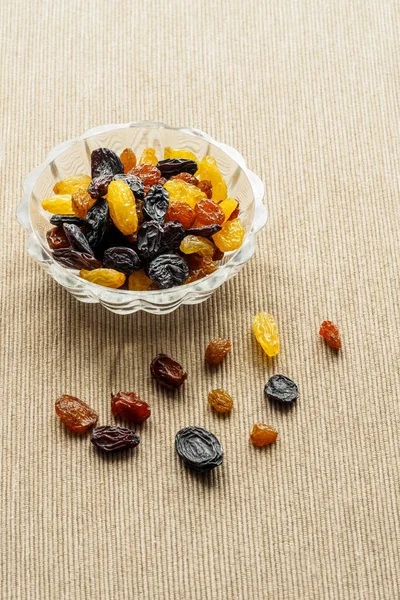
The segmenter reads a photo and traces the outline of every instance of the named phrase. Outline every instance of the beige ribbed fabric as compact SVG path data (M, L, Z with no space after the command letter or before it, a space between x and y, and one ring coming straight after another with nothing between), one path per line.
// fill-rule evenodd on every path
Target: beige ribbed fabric
M1 331L0 596L2 600L337 600L396 600L400 597L399 514L399 240L400 92L399 63L400 6L397 0L314 0L148 1L136 2L73 0L67 2L2 0L0 4L1 232ZM99 124L144 119L161 120L173 125L192 125L237 148L265 183L269 222L259 237L256 256L238 276L202 305L182 308L168 316L116 316L96 306L79 304L41 271L25 254L25 235L14 219L24 177L59 143ZM78 395L99 411L101 424L113 423L108 395L118 389L135 390L152 405L152 418L138 430L143 442L130 456L103 459L94 452L88 438L71 435L54 416L54 401L62 392ZM221 440L225 450L224 465L203 481L184 470L174 452L174 433L190 423L210 428ZM183 391L174 397L155 388L149 376L149 362L160 350L172 354L185 365L190 375ZM289 413L280 412L263 399L263 384L276 371L292 376L302 392L296 407ZM252 316L261 309L273 313L281 331L281 352L275 361L266 360L251 333ZM206 370L201 359L206 345L213 336L228 336L235 350L218 370ZM229 418L219 418L208 410L207 392L220 385L231 392L236 404ZM249 431L255 422L268 422L280 430L277 444L265 450L249 445ZM336 355L319 340L318 327L326 317L340 325L344 350Z

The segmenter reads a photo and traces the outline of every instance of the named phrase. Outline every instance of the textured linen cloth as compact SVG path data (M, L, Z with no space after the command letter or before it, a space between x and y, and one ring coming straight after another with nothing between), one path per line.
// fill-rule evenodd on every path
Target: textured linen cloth
M2 0L0 4L1 282L1 333L0 596L2 600L267 600L395 600L400 597L399 514L399 216L400 114L399 40L400 6L397 0L313 0L149 1L135 2L72 0L67 2ZM192 125L237 148L265 182L269 222L258 238L257 254L241 273L202 305L184 307L164 317L146 315L116 316L98 306L80 304L41 271L25 254L25 235L13 217L22 194L22 181L55 145L99 124L158 119L175 126ZM99 412L101 424L111 423L110 391L134 390L152 405L152 417L138 429L143 441L131 456L100 458L87 438L70 434L54 415L54 402L61 393L77 394ZM225 464L206 479L194 476L183 469L174 451L174 433L189 424L204 426L217 434L225 449ZM159 351L173 354L190 373L184 389L176 397L157 389L149 377L149 362ZM266 359L250 331L253 315L263 309L275 315L281 332L281 352L274 361ZM296 380L302 395L293 411L282 413L263 399L263 386L278 371ZM204 369L202 352L214 336L229 336L235 349L217 370ZM223 387L232 393L236 405L228 419L211 413L206 402L209 389ZM280 430L275 446L259 450L249 445L248 434L254 422L267 422ZM319 324L327 318L340 325L344 350L336 355L318 337Z

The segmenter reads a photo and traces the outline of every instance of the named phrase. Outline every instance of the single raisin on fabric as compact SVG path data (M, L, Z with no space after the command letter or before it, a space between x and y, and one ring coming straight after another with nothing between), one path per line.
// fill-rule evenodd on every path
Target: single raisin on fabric
M217 338L211 340L206 349L205 354L205 363L209 365L216 365L222 362L226 355L230 352L232 348L232 344L228 339L224 338Z
M137 162L136 156L133 150L129 148L125 148L121 154L120 159L123 165L125 174L129 172L130 170L136 166Z
M91 165L92 179L93 179L105 173L110 173L113 175L124 173L124 167L120 159L113 150L104 147L102 148L98 148L92 151L91 156Z
M169 202L169 204L165 219L167 221L179 221L185 229L190 228L193 224L195 217L195 213L193 209L186 202L180 201L176 201L172 202Z
M221 225L224 223L225 217L224 213L220 207L217 203L210 199L207 198L197 203L195 207L196 218L195 222L195 226L216 224Z
M138 228L138 222L135 199L134 195L126 182L119 180L110 182L108 190L108 203L110 212L110 216L115 226L125 235L135 233Z
M193 161L197 163L198 161L196 155L192 152L188 150L184 149L174 149L170 147L165 147L164 152L164 159L176 158L187 159Z
M224 223L221 230L213 236L213 240L216 246L223 252L230 252L238 249L242 245L245 233L244 227L239 219L229 220Z
M98 268L90 271L88 270L82 269L79 274L81 278L92 283L102 286L116 289L121 287L125 282L126 278L125 274L117 271L113 269L102 268Z
M189 276L189 269L187 264L181 256L174 254L164 254L154 259L149 265L147 273L154 283L161 289L165 289L176 286L183 285Z
M103 267L114 269L127 275L129 275L138 270L143 266L138 255L132 248L126 247L112 247L105 250L103 257Z
M260 424L262 423L253 425L253 427L250 435L250 439L253 445L259 447L263 447L273 443L277 440L278 433L273 427L266 424Z
M212 185L211 181L207 180L201 180L203 181L199 181L197 185L198 185L199 189L204 193L208 199L212 199Z
M124 175L115 175L113 180L117 180L124 181L129 186L134 195L136 201L144 199L145 194L145 190L143 182L140 178L135 175L129 174Z
M107 202L104 198L98 200L88 211L86 219L86 237L91 247L95 249L100 245L104 237L108 227L108 221L109 211Z
M206 238L193 235L187 235L182 241L180 245L180 250L185 254L190 254L195 253L201 256L213 256L215 248L214 244Z
M181 242L186 235L184 227L177 221L168 221L163 227L163 231L161 239L160 248L160 253L173 252L178 250Z
M80 434L85 432L96 424L98 420L98 416L96 412L91 409L88 404L87 404L78 398L68 395L63 395L56 401L55 406L56 414L67 427L72 431Z
M58 195L67 194L71 195L78 190L83 189L87 189L91 181L91 177L87 175L83 174L79 174L59 181L54 185L53 190L54 194Z
M157 165L158 161L156 154L154 149L150 147L144 149L141 156L139 160L139 164L149 164L155 166Z
M227 185L218 167L215 159L211 156L207 155L201 161L196 175L201 181L206 180L211 182L212 186L212 199L218 202L227 199Z
M145 221L138 231L137 244L137 250L141 258L146 259L153 258L159 253L163 232L163 227L158 221Z
M152 360L150 367L152 377L161 385L171 390L175 390L182 386L187 378L187 374L179 363L167 355L163 354L160 354Z
M61 227L55 227L46 232L46 238L50 248L51 249L69 248L71 244L70 243L64 231Z
M184 181L192 185L198 186L199 184L199 180L194 176L189 173L185 172L183 172L178 174L171 177L170 179L172 180L179 179Z
M92 180L87 190L90 196L95 199L101 198L107 194L109 185L113 179L114 174L107 171L102 173L96 177L92 179Z
M165 215L168 209L169 201L169 195L167 190L163 186L156 184L151 187L147 194L146 198L144 199L142 208L144 217L148 220L164 221Z
M74 215L56 214L49 219L51 224L58 227L62 229L64 223L74 224L80 227L84 227L86 225L86 221L82 218L80 218Z
M87 215L87 213L91 206L93 206L96 201L89 193L86 189L80 189L73 193L71 200L72 208L76 216L85 219Z
M296 383L288 377L284 375L276 374L270 378L265 386L265 394L269 400L285 405L289 405L298 399L299 392Z
M146 164L140 164L135 167L129 171L128 175L133 175L138 177L142 182L145 188L149 188L153 185L157 184L161 177L161 173L157 167L152 165Z
M223 449L218 439L215 435L203 428L191 426L182 429L176 434L175 443L176 452L186 466L196 472L204 474L221 465L223 461Z
M142 269L135 272L129 276L128 283L128 289L132 291L147 291L153 283L151 279L146 275L143 269Z
M94 254L92 249L90 246L86 237L79 227L73 224L69 224L65 223L63 226L64 231L69 241L71 246L76 250L88 254Z
M211 391L208 395L208 402L213 409L217 412L223 414L227 414L232 410L233 406L233 399L229 393L222 389L216 389Z
M111 394L111 407L113 416L119 416L126 420L136 424L142 423L150 417L151 411L149 406L146 402L142 401L138 395L133 392L119 392L115 394Z
M74 215L74 211L72 205L72 196L67 194L62 195L58 195L47 198L43 200L41 205L44 210L53 214L54 215Z
M279 353L280 347L280 340L277 325L273 316L267 313L259 313L254 317L253 324L253 329L255 337L258 342L269 357L274 357Z
M53 258L58 262L67 268L78 269L78 270L83 269L89 270L92 269L97 269L101 267L101 263L91 254L82 253L75 250L71 248L65 248L61 249L55 249L52 254Z
M180 158L170 158L159 161L156 166L160 171L162 176L166 177L168 179L177 174L184 172L194 175L198 167L196 162L192 160L188 159Z
M187 235L191 235L204 237L208 238L215 234L216 233L221 230L221 225L215 224L211 224L213 225L206 225L197 227L193 227L189 228L186 232Z
M324 321L321 325L319 333L324 339L329 346L335 349L341 349L341 343L340 334L338 328L330 321Z
M91 439L91 443L99 450L107 453L136 447L140 442L139 436L133 431L127 428L115 426L103 426L101 427L96 427L92 432Z

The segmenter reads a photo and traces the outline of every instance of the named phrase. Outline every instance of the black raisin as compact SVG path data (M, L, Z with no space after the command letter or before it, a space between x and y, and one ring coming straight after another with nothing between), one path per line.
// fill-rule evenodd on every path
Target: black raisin
M86 221L87 228L86 231L86 237L91 247L95 248L101 244L108 227L108 202L104 199L99 199L89 210L87 214Z
M138 232L137 245L138 252L142 258L147 259L156 256L159 252L163 232L163 228L157 221L146 221L140 228Z
M121 180L127 183L131 190L134 194L136 200L143 200L145 193L144 185L141 179L135 175L129 174L123 175L115 175L113 180Z
M223 449L217 437L213 434L205 429L198 427L190 426L182 429L176 434L175 443L175 447L178 454L186 466L199 473L206 473L222 464L223 460Z
M156 184L151 187L147 194L142 207L144 217L148 220L164 221L164 217L168 209L169 201L169 195L167 190L161 185Z
M141 268L142 264L140 259L136 252L131 248L125 247L111 247L104 252L103 261L103 267L111 268L128 275Z
M67 248L63 249L58 249L54 250L52 254L55 260L64 266L75 269L82 269L91 270L96 269L101 267L101 263L91 254L83 253L78 251L71 248Z
M281 403L287 405L297 400L299 393L298 388L295 382L285 375L276 374L270 378L265 387L265 394L269 400Z
M188 159L173 158L159 161L156 166L159 170L164 178L169 178L179 174L183 172L188 173L192 176L198 170L198 166L196 162Z
M125 427L113 426L103 426L94 428L91 435L91 443L99 450L106 452L112 452L135 447L140 443L140 438L135 432Z
M181 242L186 234L185 230L183 226L180 222L176 221L171 221L164 224L160 248L160 253L173 252L178 250Z
M113 174L108 172L102 173L92 180L88 188L88 192L92 198L100 198L106 195L108 190L108 187L113 178Z
M120 159L114 151L104 147L95 149L91 154L91 167L92 179L94 179L102 174L109 173L113 175L124 173L124 168Z
M73 224L79 226L77 227L82 227L86 225L86 221L84 219L77 217L73 215L63 215L59 214L57 215L53 215L50 219L50 223L56 226L61 227L62 227L64 223Z
M147 273L149 278L162 289L166 289L175 286L181 285L185 282L189 275L189 268L186 262L181 256L174 254L164 254L151 261L147 269Z
M93 250L90 246L86 237L79 227L73 224L64 223L63 228L66 235L71 245L74 249L87 254L93 254Z
M210 224L212 225L208 225L202 226L189 228L186 232L187 235L194 235L208 238L209 237L213 235L222 229L221 225L217 224Z

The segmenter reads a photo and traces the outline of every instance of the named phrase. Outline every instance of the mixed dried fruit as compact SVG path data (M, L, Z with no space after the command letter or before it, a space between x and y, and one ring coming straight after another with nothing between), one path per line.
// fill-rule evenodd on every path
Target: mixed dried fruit
M277 440L278 433L276 429L269 425L260 423L253 426L250 436L250 440L254 446L263 447L273 443Z
M91 175L78 173L55 183L52 195L42 201L42 208L52 214L50 221L54 227L47 234L47 240L54 259L65 267L79 270L82 278L102 286L140 291L163 289L197 281L219 269L217 261L222 260L224 253L237 250L243 243L245 230L238 216L238 201L228 197L228 189L215 158L205 155L200 161L190 150L165 147L163 159L158 158L155 149L149 147L142 150L138 159L132 148L125 148L120 155L110 148L96 148L91 155ZM192 268L191 256L206 260Z
M185 465L191 469L199 473L206 473L223 463L223 449L218 439L215 435L203 428L191 426L183 428L176 434L175 443L176 450Z
M329 346L337 350L341 348L341 340L339 331L336 325L335 325L330 321L325 321L321 324L319 333L324 339Z

